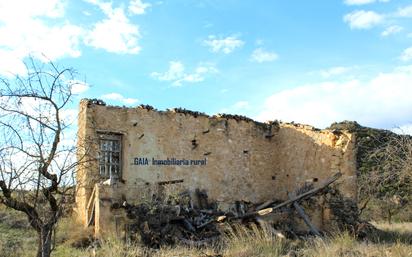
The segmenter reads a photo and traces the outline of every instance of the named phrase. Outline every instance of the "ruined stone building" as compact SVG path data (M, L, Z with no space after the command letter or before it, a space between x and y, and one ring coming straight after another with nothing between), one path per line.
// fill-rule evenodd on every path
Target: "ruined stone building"
M124 216L120 210L111 210L110 205L117 201L138 202L160 190L172 193L184 190L191 192L200 189L205 191L211 201L215 201L220 209L228 209L236 201L259 203L272 199L288 199L288 193L307 182L316 184L339 171L343 174L338 185L340 192L347 198L356 200L356 172L354 138L352 134L340 131L319 130L310 126L275 122L267 123L260 123L244 117L227 115L208 116L204 114L177 109L162 111L143 106L132 108L107 106L100 101L83 99L80 103L78 130L79 157L87 151L89 161L79 167L77 173L76 213L85 226L93 226L97 235L117 230ZM321 228L327 224L330 214L321 204L310 213L312 221Z

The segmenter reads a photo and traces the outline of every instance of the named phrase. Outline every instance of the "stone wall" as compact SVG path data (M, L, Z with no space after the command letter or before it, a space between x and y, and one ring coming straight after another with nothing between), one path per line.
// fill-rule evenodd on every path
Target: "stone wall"
M160 185L171 193L186 190L204 189L211 200L216 201L221 208L228 208L229 204L239 200L257 203L272 199L287 199L287 193L309 181L315 184L339 171L343 173L340 183L341 192L347 197L356 199L356 176L354 138L350 133L321 130L309 126L278 123L262 123L234 117L207 116L173 111L159 111L142 108L124 108L94 104L86 100L80 102L79 125L79 144L88 147L90 162L87 166L80 167L78 171L78 186L77 209L80 219L85 223L86 207L95 184L100 181L96 162L93 158L97 156L97 133L101 131L122 134L122 181L116 185L115 191L129 202L138 201L147 196ZM152 165L152 158L162 160L168 158L205 161L206 165ZM150 165L136 165L135 158L147 159ZM177 183L168 184L173 181Z

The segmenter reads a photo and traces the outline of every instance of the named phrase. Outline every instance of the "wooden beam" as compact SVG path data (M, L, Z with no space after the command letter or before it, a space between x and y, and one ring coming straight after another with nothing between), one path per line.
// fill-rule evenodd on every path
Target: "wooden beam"
M288 200L273 207L267 208L265 208L275 203L277 201L273 201L267 202L256 208L256 211L244 214L244 215L237 217L238 218L246 218L256 216L262 216L272 212L275 210L288 205L296 201L305 199L310 197L317 193L334 182L342 176L342 172L339 172L335 174L330 178L326 180L317 187L302 194L294 197L293 198Z
M319 231L310 220L310 219L307 215L302 207L296 201L292 203L294 207L298 213L302 218L313 234L319 237L321 237L321 235ZM293 194L289 193L288 194L289 198L291 199L293 198Z
M276 209L282 207L295 201L300 200L307 197L312 195L320 191L324 188L331 184L341 177L343 173L339 172L335 174L330 178L326 180L317 187L307 192L293 198L289 200L274 207ZM268 201L261 205L256 208L256 210L260 210L265 208L275 203L277 201Z

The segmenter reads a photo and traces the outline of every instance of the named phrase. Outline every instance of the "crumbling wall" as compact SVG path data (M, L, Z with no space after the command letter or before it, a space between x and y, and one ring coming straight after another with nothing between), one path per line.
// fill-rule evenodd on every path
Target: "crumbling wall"
M288 192L292 192L306 183L315 186L337 172L341 172L342 176L338 181L340 193L347 199L351 199L356 202L357 193L356 172L356 159L355 139L353 135L347 132L339 132L331 130L320 130L311 126L296 124L281 124L276 140L277 147L274 157L273 175L278 181L277 194L280 199L285 199ZM322 200L313 202L311 208L306 209L313 222L317 227L327 229L331 227L332 211L328 205Z
M99 178L97 172L98 168L96 159L97 155L98 145L95 136L94 114L88 101L82 100L79 107L77 141L77 159L79 163L76 172L76 206L75 211L80 222L86 225L87 221L87 207L93 199L90 199L95 184L99 182Z
M83 99L80 104L79 125L79 140L88 139L97 143L97 132L109 132L122 134L122 181L116 185L117 192L130 202L137 201L146 195L149 188L161 187L171 193L176 193L180 190L188 190L194 192L196 188L205 189L210 199L217 202L220 208L228 208L230 204L236 201L243 201L257 203L272 199L287 199L287 193L294 190L306 182L316 182L326 178L338 171L343 173L341 187L343 195L356 199L356 188L354 158L354 139L351 134L343 132L320 131L308 126L272 123L265 124L234 117L227 117L199 115L177 111L158 111L147 108L124 108L95 104ZM79 216L85 215L85 209L94 185L99 179L96 160L93 165L78 171L79 192L77 199ZM206 165L152 165L152 158L157 159L173 158L191 160L206 160ZM136 165L135 158L148 158L149 165ZM97 156L97 147L90 147L90 156ZM317 213L318 219L316 223L321 225L324 215Z
M287 191L291 191L300 185L305 182L317 183L339 171L343 174L340 188L345 197L356 198L356 185L355 138L351 133L316 129L310 126L291 124L281 124L281 128L278 133L276 139L277 148L274 156L276 165L274 168L274 174L279 180L280 188L277 189L283 194Z

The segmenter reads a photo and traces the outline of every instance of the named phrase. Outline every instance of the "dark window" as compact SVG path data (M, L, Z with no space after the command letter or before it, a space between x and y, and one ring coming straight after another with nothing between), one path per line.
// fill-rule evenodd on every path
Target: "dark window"
M107 134L99 134L99 147L100 145L99 154L99 173L102 178L117 178L117 179L121 178L121 135Z

